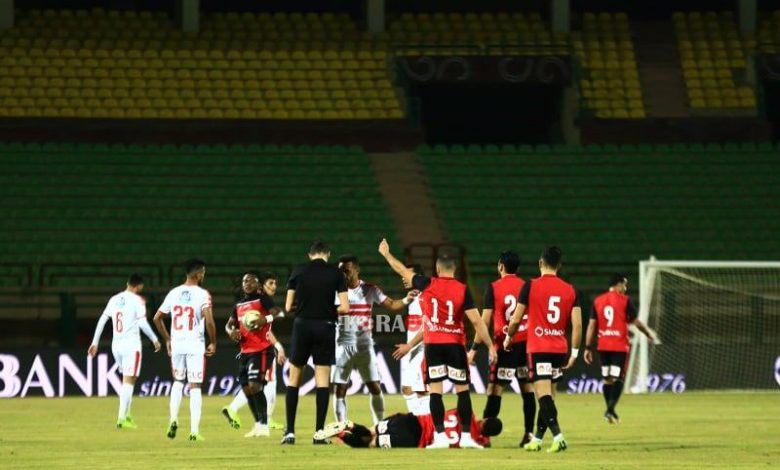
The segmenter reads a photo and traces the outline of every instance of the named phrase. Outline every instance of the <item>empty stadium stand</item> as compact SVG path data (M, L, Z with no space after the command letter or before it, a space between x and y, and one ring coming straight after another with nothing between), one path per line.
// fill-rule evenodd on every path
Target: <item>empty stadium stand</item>
M284 279L292 265L305 262L309 244L319 237L331 244L334 258L347 250L365 259L363 264L379 266L379 259L373 257L378 241L385 235L396 241L395 228L381 197L369 159L360 149L343 147L209 146L145 146L0 143L0 155L5 169L0 176L0 215L4 227L0 234L0 264L16 267L0 277L2 285L85 286L121 285L131 270L143 271L152 286L178 282L181 272L176 266L191 256L202 257L211 266L209 284L214 288L228 288L238 266L273 267ZM387 281L389 290L400 290L398 278L382 265L382 269L365 268L373 280Z
M608 273L619 268L635 274L638 261L653 255L663 259L768 259L780 253L780 239L775 235L780 226L780 213L776 201L780 196L775 147L771 144L748 144L666 145L517 147L513 146L421 147L418 151L428 177L431 192L449 239L466 246L469 252L472 285L482 288L496 273L492 263L501 251L514 248L524 261L524 275L535 275L535 261L546 244L559 244L564 252L564 274L584 289L602 289Z
M695 110L743 109L756 110L756 97L753 89L747 82L747 59L756 48L756 39L741 37L737 29L733 12L713 12L676 12L673 17L690 105Z
M19 15L16 27L0 33L0 116L104 118L253 119L396 119L402 117L401 102L387 74L385 38L357 31L349 16L338 14L258 14L216 13L204 16L199 34L181 33L163 13L90 10L32 10Z

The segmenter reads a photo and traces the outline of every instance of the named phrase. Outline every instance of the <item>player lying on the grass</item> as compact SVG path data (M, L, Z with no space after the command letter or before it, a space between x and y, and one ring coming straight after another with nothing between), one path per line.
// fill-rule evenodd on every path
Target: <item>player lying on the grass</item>
M615 407L622 393L630 345L628 333L628 325L633 324L646 336L651 343L657 340L655 333L639 319L637 309L626 294L628 283L627 275L616 273L610 280L609 290L594 300L586 335L586 350L583 358L588 365L593 362L592 349L596 332L598 332L597 347L603 380L603 394L607 409L604 416L611 424L619 423L620 419L615 411Z
M360 278L360 265L356 256L348 254L340 257L338 266L345 274L348 289L349 313L339 318L336 341L336 358L331 380L334 386L334 414L337 421L347 421L347 405L346 400L347 388L353 369L357 369L370 394L370 408L375 424L384 418L384 399L380 383L381 378L378 369L372 334L373 322L372 315L373 305L378 304L391 311L401 310L412 301L413 295L409 295L402 300L395 300L387 296L378 286L366 282Z
M273 299L277 289L278 279L274 273L266 271L259 275L259 289L257 289L261 302L268 307L268 311L277 319L284 318L285 314L279 307L274 304ZM267 406L267 420L269 429L283 429L284 425L273 420L273 413L275 408L277 391L276 372L276 367L271 367L267 377L267 382L263 388ZM241 423L237 412L249 403L243 389L239 389L231 403L222 409L222 413L228 421L229 425L235 429L240 429ZM277 348L279 362L283 363L286 359L283 346L276 340L273 344ZM231 328L226 325L226 333L231 337ZM245 288L242 278L242 290Z
M273 374L276 363L276 352L279 352L279 362L283 363L285 359L284 350L271 331L271 325L275 317L270 313L274 303L268 296L258 293L260 275L253 271L247 271L242 278L242 289L245 295L235 306L225 328L230 338L240 344L239 363L239 382L246 397L256 425L244 437L267 437L271 433L268 425L267 402L263 389ZM235 416L231 416L227 407L222 410L236 429L240 424Z
M88 355L94 357L97 353L99 340L105 325L110 320L113 324L112 353L120 371L123 377L123 382L119 394L119 405L117 423L117 428L136 428L130 413L134 386L140 371L142 350L139 329L153 342L155 353L160 350L161 346L146 318L146 312L145 301L140 295L143 289L143 278L137 274L132 274L126 285L126 290L113 296L108 302L99 320L95 330L92 342L88 350Z
M434 443L435 428L431 414L417 416L412 413L397 413L371 427L366 426L348 421L329 423L320 433L320 438L335 438L351 447L360 448L425 448ZM486 418L478 421L472 414L470 422L470 432L475 441L483 446L489 445L489 438L500 434L502 430L502 422L497 418ZM460 447L461 436L463 431L458 409L450 409L445 414L444 424L447 446L453 448Z
M528 373L526 349L527 333L527 317L523 316L517 333L511 339L512 346L510 351L499 350L496 363L491 365L487 390L487 401L483 414L483 418L499 416L503 391L516 378L521 388L523 405L525 432L520 442L520 448L531 441L536 411L536 401L533 386L528 379ZM497 268L500 278L489 285L485 291L482 319L487 326L493 325L494 344L502 344L505 338L509 321L517 306L517 301L525 281L516 275L520 262L519 256L511 251L504 251L499 257ZM476 336L468 355L470 365L474 362L477 345L481 342Z

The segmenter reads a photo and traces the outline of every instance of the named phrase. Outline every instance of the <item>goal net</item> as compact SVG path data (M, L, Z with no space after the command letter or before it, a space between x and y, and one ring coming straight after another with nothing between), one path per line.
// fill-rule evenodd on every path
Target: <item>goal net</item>
M680 392L686 389L777 389L780 385L780 262L663 261L653 259L640 262L640 299L639 318L657 333L661 343L653 345L638 331L634 331L627 381L631 391L638 393L660 391Z

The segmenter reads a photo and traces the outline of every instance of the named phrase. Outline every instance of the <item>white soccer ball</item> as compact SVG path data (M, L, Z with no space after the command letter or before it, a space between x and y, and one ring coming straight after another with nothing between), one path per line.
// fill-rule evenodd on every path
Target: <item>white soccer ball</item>
M257 322L261 315L259 311L255 310L250 310L245 312L242 318L242 322L244 327L249 330L253 330L258 327Z

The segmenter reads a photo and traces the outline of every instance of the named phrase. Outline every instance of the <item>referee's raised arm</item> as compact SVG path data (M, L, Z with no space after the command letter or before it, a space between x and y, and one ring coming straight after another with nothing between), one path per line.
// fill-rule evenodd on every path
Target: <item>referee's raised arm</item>
M328 407L330 379L330 369L335 357L335 346L336 324L339 314L349 313L346 279L344 273L335 266L328 263L331 249L324 243L319 241L312 244L308 252L309 262L294 269L288 282L288 289L285 306L288 312L294 312L294 318L289 360L291 365L286 397L287 428L281 444L295 444L295 423L302 370L311 356L315 366L316 400L316 431L323 428ZM315 439L313 444L328 444L328 441ZM335 305L334 300L338 296L339 306Z

